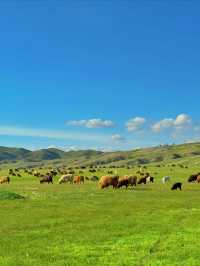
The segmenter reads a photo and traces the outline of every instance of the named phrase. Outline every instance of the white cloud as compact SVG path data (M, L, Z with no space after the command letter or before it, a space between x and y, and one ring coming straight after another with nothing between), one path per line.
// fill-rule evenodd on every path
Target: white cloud
M66 151L66 148L62 146L54 145L50 145L46 148L49 149L57 149L62 151Z
M174 120L172 119L164 119L156 123L152 126L152 130L155 132L159 132L165 129L167 129L173 127L174 123Z
M115 150L111 147L106 147L108 148L102 148L101 151L104 152L113 152Z
M50 145L46 148L51 149L59 149L59 147L55 145Z
M154 124L152 127L153 132L154 132L158 133L167 129L176 130L176 131L181 130L179 131L186 129L190 126L191 126L192 120L189 115L183 114L179 114L175 119L169 118L164 119Z
M112 135L112 140L116 142L119 142L125 140L125 138L119 134L116 134Z
M185 143L193 143L200 142L200 137L196 137L189 139L185 140Z
M68 151L66 152L71 151L77 151L83 149L81 147L75 146L70 146L70 147L65 149L65 151Z
M128 130L128 131L132 132L141 130L146 122L146 119L142 117L137 117L130 119L126 124L126 126Z
M185 127L191 124L191 120L192 121L189 115L183 114L181 114L177 116L174 122L174 125L177 127Z
M115 127L115 123L114 122L110 120L94 119L91 119L87 120L77 120L69 121L68 120L67 125L74 126L82 126L88 128L111 128Z

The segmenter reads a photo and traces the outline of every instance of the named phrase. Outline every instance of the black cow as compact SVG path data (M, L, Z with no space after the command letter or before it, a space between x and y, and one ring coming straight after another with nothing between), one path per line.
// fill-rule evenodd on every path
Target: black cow
M197 181L197 178L199 174L193 174L195 175L191 175L188 179L188 181L189 183Z
M146 184L147 182L147 178L145 177L141 178L140 177L140 181L139 179L138 184Z
M172 187L171 190L177 190L178 189L182 190L182 183L178 182L179 183L175 183Z

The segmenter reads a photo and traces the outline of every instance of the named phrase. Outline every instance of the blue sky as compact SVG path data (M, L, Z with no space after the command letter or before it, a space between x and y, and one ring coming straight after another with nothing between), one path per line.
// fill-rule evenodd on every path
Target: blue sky
M8 0L0 2L0 94L1 98L0 113L0 145L22 147L33 149L52 147L83 149L88 148L106 150L122 150L168 143L179 143L200 140L200 113L199 109L200 93L200 15L200 4L196 1L44 1L20 1Z

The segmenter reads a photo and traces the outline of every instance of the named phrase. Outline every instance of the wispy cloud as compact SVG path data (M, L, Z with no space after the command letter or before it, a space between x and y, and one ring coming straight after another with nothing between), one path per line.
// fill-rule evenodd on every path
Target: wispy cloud
M128 149L140 146L144 147L161 144L161 143L182 142L189 140L196 140L199 138L200 128L198 121L194 121L188 114L180 114L173 118L165 118L156 122L157 121L148 120L143 117L136 117L129 120L126 124L127 133L124 127L124 132L119 128L120 134L114 133L112 129L110 132L99 132L89 130L89 128L113 127L115 124L110 120L95 119L85 120L69 121L68 123L72 125L80 125L87 128L83 129L67 128L60 130L24 127L18 126L0 126L0 136L7 136L22 137L20 141L22 143L26 143L30 141L24 137L29 137L34 138L29 142L37 146L55 144L50 147L63 147L63 149L67 149L71 146L76 149L83 149L91 147L101 147L101 150L110 146L114 150L121 150ZM6 143L3 139L2 144ZM18 146L19 142L17 138L17 144ZM11 140L15 141L16 139L14 138Z
M109 120L104 120L97 118L93 118L95 119L83 120L77 120L67 121L67 123L65 124L72 126L80 126L88 128L111 128L115 127L115 123L113 121Z
M21 127L7 126L0 126L0 135L5 136L11 136L32 137L36 137L52 139L68 140L75 141L90 141L105 143L111 136L107 134L99 134L83 133L85 132L80 133L72 131L57 130L45 129L25 128Z
M116 142L120 142L125 140L125 138L119 134L116 134L112 135L112 140Z

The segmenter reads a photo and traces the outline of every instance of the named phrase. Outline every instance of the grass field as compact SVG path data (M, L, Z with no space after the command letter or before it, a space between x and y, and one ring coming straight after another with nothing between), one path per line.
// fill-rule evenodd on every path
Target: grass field
M40 185L36 177L26 176L14 177L10 185L0 185L0 192L12 192L24 196L25 199L2 199L0 194L0 266L26 266L99 265L135 265L139 266L146 265L152 266L161 265L166 266L181 265L196 266L200 265L199 259L200 219L200 185L186 183L188 175L199 171L197 166L192 166L188 169L165 167L158 168L153 165L147 168L155 178L155 184L140 185L133 189L123 189L114 191L111 189L99 190L97 184L88 181L85 185L58 185L56 181L54 185ZM172 184L177 181L183 181L183 192L169 190ZM161 178L165 175L172 175L172 181L166 185L161 184ZM119 169L119 174L131 173L136 170ZM98 172L98 176L104 173Z

